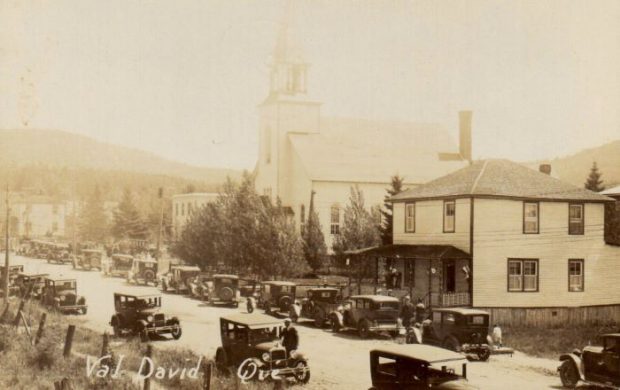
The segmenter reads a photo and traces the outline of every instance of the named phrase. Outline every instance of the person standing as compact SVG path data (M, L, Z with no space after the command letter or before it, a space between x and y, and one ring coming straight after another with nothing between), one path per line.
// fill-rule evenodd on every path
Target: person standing
M288 355L290 355L290 352L298 349L299 342L299 338L297 330L293 327L292 322L290 318L286 318L284 321L285 327L282 333L282 344L286 350Z
M405 296L403 300L403 304L400 311L400 317L405 328L409 328L411 325L411 321L415 313L415 309L413 305L409 296Z

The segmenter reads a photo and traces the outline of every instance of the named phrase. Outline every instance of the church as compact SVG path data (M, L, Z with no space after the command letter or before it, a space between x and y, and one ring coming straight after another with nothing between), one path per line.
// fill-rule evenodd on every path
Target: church
M311 198L321 224L327 247L330 253L335 236L340 232L344 209L349 199L351 187L358 186L363 193L367 208L382 205L392 176L397 174L404 179L404 188L411 188L466 166L471 162L471 111L460 111L460 145L456 145L446 130L437 125L424 123L369 120L361 118L326 117L321 115L321 102L310 97L309 90L308 64L287 23L283 23L280 27L270 67L270 89L267 96L259 106L259 151L254 173L257 192L274 200L279 198L291 213L298 228L303 225L308 215Z

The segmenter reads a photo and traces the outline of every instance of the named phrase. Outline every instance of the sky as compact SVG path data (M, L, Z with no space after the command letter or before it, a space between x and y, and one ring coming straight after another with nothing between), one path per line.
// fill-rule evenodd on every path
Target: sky
M322 101L322 115L440 123L458 138L458 110L473 109L473 158L501 157L521 161L558 157L620 138L620 0L463 1L293 0L295 33L310 65L308 87L312 96ZM147 150L172 160L203 166L253 168L258 148L258 104L268 95L269 65L286 0L105 0L0 0L0 128L58 129L91 136L97 140Z

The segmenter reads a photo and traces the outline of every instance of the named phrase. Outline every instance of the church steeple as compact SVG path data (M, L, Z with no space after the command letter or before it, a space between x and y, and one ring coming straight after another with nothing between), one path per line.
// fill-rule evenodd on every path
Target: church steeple
M283 19L281 23L272 59L271 70L271 94L300 95L305 95L307 92L307 74L308 64L305 62L303 52L295 38L293 26L293 13L292 0L287 0L286 7Z

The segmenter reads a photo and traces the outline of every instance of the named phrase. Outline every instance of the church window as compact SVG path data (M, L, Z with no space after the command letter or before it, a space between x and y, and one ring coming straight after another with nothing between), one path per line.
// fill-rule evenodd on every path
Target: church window
M330 232L332 235L336 235L340 234L340 206L337 204L335 204L331 206L330 227Z

